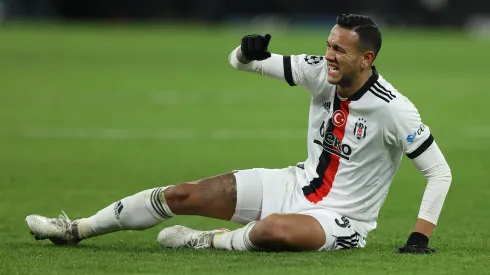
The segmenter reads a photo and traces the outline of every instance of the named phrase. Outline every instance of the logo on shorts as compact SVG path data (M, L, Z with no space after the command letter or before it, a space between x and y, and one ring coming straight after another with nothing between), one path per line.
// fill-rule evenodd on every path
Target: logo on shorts
M359 233L355 232L354 233L354 234L343 236L336 236L332 235L336 238L334 245L335 249L348 249L352 248L359 247L359 242L362 237L361 237Z
M336 127L340 127L344 125L347 119L346 115L345 114L342 110L338 110L334 112L332 116L332 122Z
M359 118L355 125L354 130L354 134L358 140L359 140L365 137L366 135L367 130L366 121L364 118Z
M340 223L338 219L335 219L336 224L340 227L345 228L349 228L351 227L350 222L346 217L341 217L341 219L343 223Z

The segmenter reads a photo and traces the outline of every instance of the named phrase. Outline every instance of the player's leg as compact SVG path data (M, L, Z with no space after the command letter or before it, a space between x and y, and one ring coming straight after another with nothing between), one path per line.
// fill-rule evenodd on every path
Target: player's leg
M274 214L258 222L252 229L249 234L250 242L255 246L269 250L284 251L316 251L325 245L325 233L319 222L311 216L298 214Z
M327 240L321 250L334 250L350 248L361 248L366 246L365 238L358 233L360 230L356 229L360 222L345 217L334 211L319 208L317 209L312 209L304 211L300 211L299 214L311 216L317 220L323 229Z
M162 231L159 236L159 241L162 245L172 247L211 248L244 251L302 251L333 250L351 248L361 248L366 246L365 237L361 236L356 229L357 222L342 216L335 212L324 209L314 209L292 214L273 214L257 222L252 222L242 228L232 231L221 230L205 231L199 231L179 226L167 228Z
M319 222L312 216L296 214L277 214L275 213L287 212L292 213L289 209L291 205L296 205L292 201L296 183L296 167L290 167L283 169L256 169L241 171L235 174L237 187L237 202L236 211L233 220L246 225L242 228L230 232L225 230L201 231L195 230L181 226L175 226L162 230L158 237L159 244L169 247L187 247L200 248L213 247L231 250L294 250L298 251L317 250L325 244L325 234Z
M221 249L243 251L316 251L322 248L326 242L325 232L318 221L313 217L308 215L294 214L273 214L257 222L252 222L243 227L233 231L220 230L206 231L199 231L180 226L176 226L164 229L159 235L158 240L160 244L166 247L214 248Z
M140 230L150 228L172 217L176 214L191 215L198 215L226 220L230 220L235 213L237 193L234 172L200 180L196 182L183 183L173 186L146 190L122 199L111 204L90 217L71 221L65 216L58 219L51 219L36 215L31 215L26 218L28 224L37 239L50 239L56 243L76 243L80 240L122 230Z
M187 183L183 183L173 186L168 187L161 195L162 200L166 203L173 214L182 215L196 215L224 220L230 220L233 216L235 212L237 201L237 187L235 173L228 173L203 179L196 182Z
M247 251L254 250L277 251L316 251L325 245L325 233L318 221L314 218L310 216L298 214L272 214L264 219L246 226L233 232L221 232L214 235L213 240L213 247L221 249Z

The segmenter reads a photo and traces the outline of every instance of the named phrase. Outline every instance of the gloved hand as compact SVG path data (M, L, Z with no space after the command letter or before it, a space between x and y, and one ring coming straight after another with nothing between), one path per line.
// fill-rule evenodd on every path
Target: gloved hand
M252 35L247 35L242 38L241 45L241 50L243 55L246 59L251 61L254 60L264 60L272 56L268 50L268 46L271 39L271 34L266 34L265 36L254 34Z
M409 237L405 245L397 250L398 253L422 254L427 254L436 253L436 250L433 249L428 247L429 240L428 237L422 234L417 232L413 232Z

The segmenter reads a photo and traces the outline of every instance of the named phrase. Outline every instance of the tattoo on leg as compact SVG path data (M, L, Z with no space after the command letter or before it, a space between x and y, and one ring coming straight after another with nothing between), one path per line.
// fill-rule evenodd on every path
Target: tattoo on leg
M225 174L219 176L220 182L221 182L222 190L224 197L230 200L231 203L236 205L237 196L236 189L236 185L235 178L233 174Z
M211 182L207 180L203 180L199 181L199 187L203 195L204 201L207 202L211 199L212 193L211 195L211 190L210 185L211 187Z
M203 179L198 181L199 189L202 195L205 202L209 202L216 199L223 200L224 202L231 203L235 208L237 200L237 194L236 181L234 173L227 173L214 177Z
M236 182L233 182L235 183L230 186L231 192L231 196L233 204L236 206L237 202L237 193Z

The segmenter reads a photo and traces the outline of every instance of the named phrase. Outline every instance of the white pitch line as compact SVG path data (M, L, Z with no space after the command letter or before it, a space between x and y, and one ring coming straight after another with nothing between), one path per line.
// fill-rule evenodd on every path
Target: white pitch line
M183 90L158 90L156 91L149 91L141 93L124 91L120 92L95 92L70 94L60 91L43 91L29 97L23 98L22 101L34 102L39 105L55 105L63 103L75 106L84 106L88 105L93 106L104 106L108 104L118 106L116 105L130 102L138 105L151 104L156 104L168 106L174 106L199 105L203 102L211 102L215 105L234 105L246 103L257 104L257 98L261 97L263 93L255 91L247 91L225 90L214 91L211 93L206 93L201 91Z
M306 139L306 130L284 129L250 129L244 130L218 129L207 131L199 131L188 129L147 130L125 129L91 129L75 128L57 129L38 128L34 129L27 129L19 131L16 133L4 133L0 136L18 136L29 139L89 139L112 140L192 140L196 139L213 140L279 140Z
M31 139L63 139L67 140L82 139L107 140L166 140L170 141L189 140L288 140L306 141L307 137L307 133L306 129L246 129L212 129L208 130L182 129L164 129L156 130L104 128L37 128L33 127L15 131L0 131L0 137L7 137ZM475 127L467 127L461 134L460 138L465 138L467 142L463 143L459 142L445 143L441 148L444 152L444 148L486 151L490 150L490 146L486 146L479 143L468 142L477 139L490 138L490 127Z
M125 129L85 129L79 128L57 129L29 129L20 131L20 135L24 138L35 139L48 139L52 138L59 139L110 139L108 140L117 139L125 140L138 139L161 139L165 140L180 139L191 139L195 136L192 130L187 130L152 131L154 132Z
M261 93L233 91L215 91L212 93L208 94L200 92L184 91L176 91L165 90L152 93L153 102L154 101L159 104L168 105L200 105L203 101L207 102L211 101L216 105L238 105L246 103L252 103L257 104L257 98L261 96Z
M471 127L467 127L463 132L465 135L466 136L470 138L490 138L490 126L469 126Z

